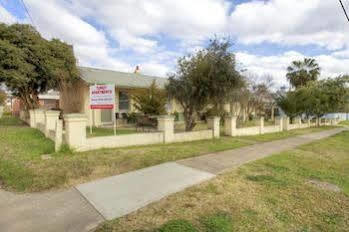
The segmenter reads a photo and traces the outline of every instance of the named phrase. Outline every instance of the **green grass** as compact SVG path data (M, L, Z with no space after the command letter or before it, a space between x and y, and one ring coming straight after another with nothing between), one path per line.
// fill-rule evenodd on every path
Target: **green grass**
M347 121L343 121L339 123L340 125L349 126L349 120L345 120Z
M92 130L92 134L90 133L90 129L88 126L86 129L86 133L87 137L91 137L106 136L113 136L114 134L114 129L112 128L105 128L93 127ZM134 128L126 128L128 129L121 128L117 128L116 133L116 135L120 135L137 133L136 129Z
M0 118L0 126L22 126L26 124L17 118L9 115L4 114L2 118Z
M322 127L318 127L301 129L286 131L274 133L262 134L264 135L246 136L242 137L242 138L253 141L260 142L265 142L283 139L290 137L292 137L306 134L311 133L319 132L330 129L336 128L337 127L328 126L324 126Z
M170 196L143 209L121 218L106 222L96 231L101 232L112 231L116 232L131 231L156 231L160 228L168 228L167 232L176 232L177 225L173 228L165 225L176 223L190 225L191 231L207 232L246 231L324 231L329 232L348 231L349 223L349 132L347 131L332 137L318 141L247 164L237 169L219 176L215 179ZM337 185L342 192L336 192L311 184L309 180L315 180ZM104 230L104 225L108 225L109 230Z

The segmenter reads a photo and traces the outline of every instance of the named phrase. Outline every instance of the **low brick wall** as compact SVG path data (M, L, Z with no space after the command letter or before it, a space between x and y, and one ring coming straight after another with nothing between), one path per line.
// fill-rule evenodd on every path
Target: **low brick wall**
M290 130L298 129L299 127L299 125L297 124L289 124L288 127L289 131Z
M281 130L280 126L278 125L274 125L276 126L268 126L264 127L263 131L265 132L263 133L273 133L280 132Z
M80 151L85 151L99 149L104 148L108 148L125 147L130 146L143 145L158 144L163 143L164 138L163 137L163 133L161 132L157 132L153 133L144 133L124 135L114 136L107 136L90 138L86 139L86 145L80 147L75 150Z
M52 140L53 141L55 141L56 133L56 131L54 130L50 130L48 134L48 138Z
M45 124L41 123L37 123L36 127L37 125L37 129L38 129L43 133L45 133Z
M185 132L179 133L175 133L173 138L173 142L186 142L200 140L211 139L213 138L213 134L212 130L203 130L199 131Z
M256 127L252 127L240 128L236 129L236 136L241 136L256 135L260 134L260 127L258 126Z

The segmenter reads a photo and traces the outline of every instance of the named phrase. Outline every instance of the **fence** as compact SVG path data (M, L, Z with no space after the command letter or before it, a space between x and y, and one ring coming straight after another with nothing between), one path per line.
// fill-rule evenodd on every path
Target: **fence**
M24 112L20 112L20 119L27 122L30 126L30 127L35 128L41 131L45 136L55 142L55 151L58 151L63 143L63 124L62 120L59 119L60 112L58 111L53 111L49 110L47 111L40 109L36 109L34 110L30 110L29 113L29 118L26 117Z
M259 135L269 133L275 133L279 132L292 130L297 129L309 128L312 126L321 125L319 126L326 125L337 125L340 119L334 119L322 121L318 119L316 123L312 123L310 119L305 123L303 123L300 117L296 118L293 124L290 123L289 117L280 117L275 120L275 126L264 126L264 119L262 116L260 119L260 125L253 127L237 128L236 125L237 117L229 116L225 118L224 124L225 126L224 131L225 135L232 136L238 136Z
M0 106L0 118L2 118L4 111L4 106Z
M116 136L109 136L90 138L86 138L86 134L85 130L86 126L86 118L82 115L65 115L66 131L66 140L69 146L79 151L84 151L105 148L113 148L140 145L159 144L164 143L183 142L215 138L219 137L219 126L220 118L216 117L212 118L211 129L207 130L188 132L175 133L174 128L174 117L170 116L158 116L158 125L157 132L132 134Z
M29 118L25 118L25 114L21 113L20 116L22 120L26 120L31 127L40 130L48 138L55 142L55 150L58 151L63 143L67 143L69 147L78 151L84 151L105 148L111 148L141 145L181 142L219 138L220 136L220 117L213 117L208 120L208 130L175 133L174 126L174 117L170 116L159 116L158 119L157 131L149 133L141 133L113 136L108 136L87 138L86 134L87 118L82 114L68 114L64 115L65 131L63 131L63 121L59 119L60 111L48 111L37 109L29 111ZM224 134L228 136L235 136L258 135L311 127L317 125L335 125L340 121L337 119L318 119L313 123L310 119L304 124L300 118L296 118L291 125L289 117L277 118L274 125L270 126L264 126L264 117L260 118L259 126L242 128L236 128L237 117L230 116L224 118Z

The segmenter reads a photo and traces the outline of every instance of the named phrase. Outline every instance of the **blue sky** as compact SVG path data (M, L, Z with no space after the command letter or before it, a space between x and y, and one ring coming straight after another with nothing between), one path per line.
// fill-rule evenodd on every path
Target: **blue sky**
M349 73L349 26L337 1L329 0L271 0L267 1L259 0L250 1L242 0L122 0L115 1L111 0L49 0L45 1L31 0L24 0L38 31L47 39L58 38L74 45L74 50L80 65L132 72L135 66L139 64L144 74L163 76L174 71L178 57L194 52L206 45L208 40L215 35L229 37L234 41L233 50L236 54L238 62L247 69L248 74L262 80L266 76L272 76L277 86L285 84L285 69L292 60L301 59L305 56L316 58L322 68L322 76L327 77ZM0 21L7 23L31 23L20 0L0 0ZM349 8L349 0L344 0L344 4Z

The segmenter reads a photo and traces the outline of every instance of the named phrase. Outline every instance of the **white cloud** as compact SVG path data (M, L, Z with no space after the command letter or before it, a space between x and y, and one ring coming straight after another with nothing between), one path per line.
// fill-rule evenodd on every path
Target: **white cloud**
M79 12L81 5L85 5L81 13L84 17L91 16L99 23L105 26L107 30L116 40L120 42L121 48L132 49L141 52L147 52L156 49L157 43L154 38L149 39L149 37L169 36L176 39L196 41L199 42L211 36L215 33L223 31L226 27L228 11L230 4L223 0L193 0L189 1L185 0L161 0L163 1L155 0L140 1L132 0L104 0L102 5L99 0L82 1L84 0L77 0L70 8L75 12Z
M140 66L140 73L147 75L152 75L162 77L166 77L170 70L168 67L168 66L158 63L151 62L147 62L145 63L141 63Z
M303 45L314 44L332 50L332 54L314 57L321 64L323 76L337 75L348 72L349 62L349 27L337 2L328 0L295 0L291 1L279 0L259 1L255 0L237 5L229 16L229 10L232 5L229 0L146 0L142 1L136 0L98 0L49 0L43 1L25 0L39 31L47 38L57 37L74 45L74 49L80 65L97 67L132 72L137 61L141 68L141 72L145 74L164 76L174 68L177 58L183 54L194 52L203 47L206 41L215 34L228 36L234 34L239 41L246 44L258 44L264 42L269 42L284 45ZM285 71L288 65L294 60L303 58L303 54L298 51L290 51L282 54L270 56L260 56L241 51L237 53L237 59L250 71L262 76L266 74L272 74L275 78L277 85L286 84ZM0 6L0 21L11 23L15 22L16 18ZM126 58L130 63L117 57L126 55L129 51L130 56ZM172 40L163 43L164 38Z
M279 55L271 56L259 56L245 52L238 52L236 55L237 60L243 64L243 66L247 68L247 72L254 74L260 77L267 75L271 75L276 85L276 86L280 86L287 85L286 76L286 70L293 60L302 60L305 56L298 52L294 51L290 51ZM313 57L318 63L321 68L321 78L333 77L349 73L348 66L349 68L349 58L345 59L340 59L333 55L321 55Z
M272 0L268 1L253 1L237 5L230 18L230 29L237 37L239 41L247 44L269 42L290 45L304 45L313 44L325 47L332 50L339 49L349 45L349 28L342 11L339 5L338 1L322 0L295 0L291 1L281 0Z
M0 5L0 22L8 24L11 24L16 22L16 18L9 13L5 8Z
M109 47L109 42L105 35L104 31L98 30L88 23L72 13L54 0L48 1L27 0L26 2L33 18L35 24L42 35L47 38L58 38L74 45L74 50L79 62L79 65L116 69L122 71L130 71L131 66L111 56L109 51L113 49Z

